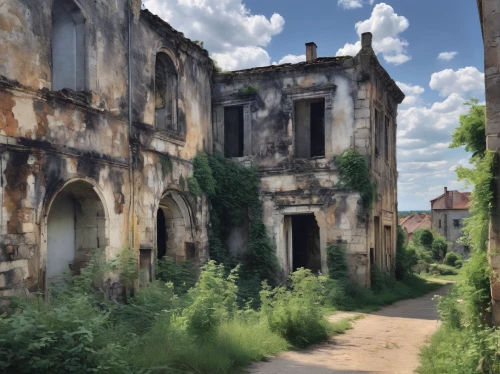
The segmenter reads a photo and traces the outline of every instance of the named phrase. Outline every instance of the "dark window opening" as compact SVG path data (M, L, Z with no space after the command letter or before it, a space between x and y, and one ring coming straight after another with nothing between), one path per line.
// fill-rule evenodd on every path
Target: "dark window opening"
M381 152L381 147L382 129L381 118L381 114L379 110L375 109L375 154L376 156L380 156Z
M155 74L155 110L156 124L157 128L161 130L178 131L176 116L177 78L175 67L168 55L164 53L158 53L156 57Z
M374 248L370 248L370 263L372 266L375 262L374 253Z
M224 108L224 149L225 157L241 157L245 154L243 152L244 146L244 115L243 106L231 106Z
M300 268L305 268L310 270L314 273L319 273L321 269L320 238L320 231L314 215L310 214L308 215L296 215L292 216L292 249L293 269L294 271Z
M152 269L151 256L152 250L150 249L140 249L140 251L139 266L141 271L140 278L140 282L141 286L143 286L151 282L152 280Z
M381 266L380 260L381 256L380 254L381 252L380 231L380 220L378 216L374 216L374 240L375 252L374 250L375 263L379 266Z
M460 219L453 219L453 224L455 228L457 228L461 226Z
M166 219L163 210L160 208L157 213L157 259L162 259L166 255L167 249L167 245L168 235L166 229Z
M438 228L442 228L442 223L441 219L439 219L438 224Z
M325 122L324 118L325 114L325 105L324 101L319 102L311 103L311 126L310 130L311 144L311 157L321 157L325 156Z
M296 156L302 158L321 157L325 156L325 99L316 99L314 100L300 100L295 103L295 152Z
M384 141L384 148L385 158L387 162L389 159L389 144L390 128L390 124L389 117L386 116L385 118L385 122Z

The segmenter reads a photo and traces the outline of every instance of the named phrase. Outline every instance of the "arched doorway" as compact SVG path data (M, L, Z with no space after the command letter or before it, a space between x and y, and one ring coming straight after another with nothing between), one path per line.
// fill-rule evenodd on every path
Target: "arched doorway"
M98 248L105 248L107 244L106 237L106 219L104 206L91 184L83 181L77 181L68 184L59 192L52 202L47 217L47 237L46 272L47 286L56 286L68 282L72 276L80 273L80 269L85 266L92 252Z
M178 263L188 260L194 260L195 254L192 234L191 217L189 206L181 195L175 191L169 191L163 197L160 202L157 214L157 248L156 255L158 260L167 255L173 259Z

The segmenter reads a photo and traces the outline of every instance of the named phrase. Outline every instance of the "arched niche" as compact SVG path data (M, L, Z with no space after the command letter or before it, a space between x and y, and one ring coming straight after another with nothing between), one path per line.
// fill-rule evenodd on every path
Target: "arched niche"
M50 287L60 285L68 282L72 276L80 274L80 270L86 265L92 253L97 249L106 249L108 240L107 229L107 217L106 210L101 198L96 191L93 185L83 180L77 180L68 183L61 188L49 203L46 210L44 235L46 240L42 252L42 264L45 263L45 286Z
M178 191L170 190L163 195L160 201L157 213L156 222L156 256L158 260L166 256L170 256L177 262L182 262L186 260L195 261L195 251L193 234L192 215L189 205L183 196Z

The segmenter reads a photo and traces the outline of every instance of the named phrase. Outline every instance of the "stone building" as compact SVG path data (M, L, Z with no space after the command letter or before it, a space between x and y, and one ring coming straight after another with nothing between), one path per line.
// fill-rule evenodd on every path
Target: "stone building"
M445 237L447 241L452 243L451 251L458 253L466 257L470 256L470 250L468 246L458 243L457 240L463 236L462 227L463 229L463 219L472 216L469 212L470 206L470 192L448 191L447 187L444 187L444 193L431 201L432 229L436 230L441 235Z
M397 210L395 145L397 106L405 97L378 61L371 47L371 34L363 34L363 48L356 57L316 58L316 46L308 43L308 62L217 74L207 52L147 10L141 10L141 1L14 0L0 4L0 203L0 296L22 295L64 281L84 266L92 249L101 248L108 260L127 247L135 250L146 281L154 277L154 260L167 254L180 262L187 259L199 264L208 259L207 229L209 213L208 199L189 194L186 181L192 174L192 159L198 152L222 152L238 161L261 167L265 222L275 242L284 274L300 266L326 271L326 243L335 241L347 246L353 279L368 285L371 262L389 271L394 271ZM331 157L353 147L369 159L372 179L377 182L377 202L368 220L359 220L360 194L337 188L338 174ZM236 256L244 250L245 228L240 228L229 243ZM111 294L120 293L112 273L106 281ZM240 88L251 87L242 94Z
M404 95L377 60L371 46L372 34L363 34L362 49L356 57L339 57L317 58L317 46L313 43L306 43L307 62L263 67L220 74L214 77L213 104L214 149L239 162L258 166L260 170L264 220L275 243L284 275L300 267L305 267L315 271L326 271L326 248L328 243L340 243L347 248L348 259L352 278L361 284L368 285L370 280L370 264L375 263L381 268L390 272L394 271L397 218L396 120L398 104L404 99ZM332 158L353 147L369 159L372 180L377 183L377 201L368 219L360 220L361 199L357 192L343 190L338 186L339 176ZM232 235L229 245L234 255L244 254L247 231L244 226Z
M496 0L477 0L484 43L486 100L486 130L487 150L500 154L500 3ZM491 269L491 282L492 308L493 321L496 325L500 325L500 254L499 250L500 246L500 207L497 202L496 208L491 215L489 235L489 258ZM496 169L494 174L496 183L495 196L495 201L499 202L500 196L500 170Z

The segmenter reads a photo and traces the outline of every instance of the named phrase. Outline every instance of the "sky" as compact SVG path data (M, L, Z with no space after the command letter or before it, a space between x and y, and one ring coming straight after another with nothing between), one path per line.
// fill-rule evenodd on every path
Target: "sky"
M143 0L144 6L153 13L157 14L191 39L203 41L206 48L223 69L230 70L305 60L305 43L313 41L318 45L318 57L356 54L359 50L360 34L367 31L373 32L373 45L380 62L406 95L405 101L399 106L397 122L398 202L400 210L430 210L430 200L442 194L444 188L464 190L466 184L457 181L455 170L457 165L468 166L469 155L462 149L448 149L452 132L459 124L459 116L467 112L467 106L462 105L472 97L484 102L484 76L483 47L476 2L471 0L276 0Z

